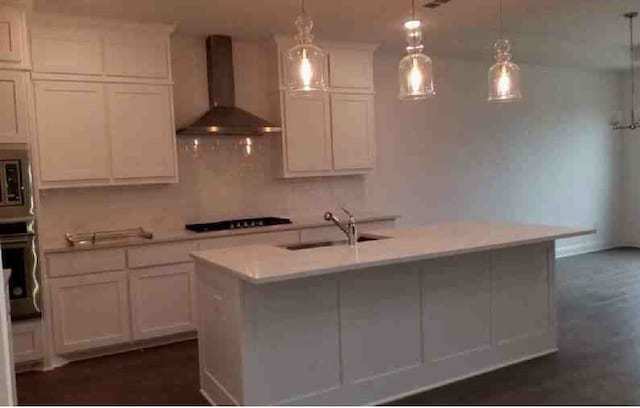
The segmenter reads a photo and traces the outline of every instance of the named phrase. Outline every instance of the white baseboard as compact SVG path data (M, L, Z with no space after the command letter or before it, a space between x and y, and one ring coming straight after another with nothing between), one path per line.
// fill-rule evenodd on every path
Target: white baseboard
M589 253L601 251L621 246L619 243L611 242L588 242L584 243L569 245L564 245L556 247L556 258L560 258Z

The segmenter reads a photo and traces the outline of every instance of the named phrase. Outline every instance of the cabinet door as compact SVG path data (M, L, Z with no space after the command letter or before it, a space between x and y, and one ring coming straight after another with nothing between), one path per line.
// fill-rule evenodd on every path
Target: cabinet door
M373 52L368 50L340 49L329 49L330 79L330 84L331 88L351 88L363 90L373 89L373 74L372 70L373 64Z
M120 271L100 274L51 279L50 286L52 305L54 340L55 352L62 353L77 351L127 342L131 340L129 316L129 308L127 284L127 276L125 271Z
M332 125L333 167L337 170L350 170L371 168L374 166L375 154L374 121L374 107L372 95L345 94L332 94L331 99Z
M193 263L186 263L131 271L130 275L133 328L133 336L135 340L144 339L195 330L195 316L193 287Z
M40 174L43 182L108 180L110 176L109 145L106 124L105 96L102 84L78 82L74 83L39 81L34 83L38 139L38 147L40 159Z
M301 172L326 171L331 169L330 118L328 95L323 93L301 94L286 93L285 98L285 128L287 167L288 172Z
M105 37L105 71L107 75L136 77L169 78L168 37L155 34L130 33L132 32L109 32Z
M175 177L176 169L175 133L174 129L170 87L166 86L123 84L108 84L109 127L112 147L112 166L114 179L132 179L171 178Z
M0 61L5 62L18 63L22 61L23 57L23 42L24 22L23 11L6 5L0 5Z
M26 96L26 81L25 77L26 73L14 71L0 71L0 143L26 143L28 139L27 128L28 124Z
M103 73L103 61L100 33L94 30L64 27L36 26L31 29L32 55L34 72L45 73L99 75Z
M33 361L41 359L43 355L42 334L42 322L39 320L28 320L30 321L17 322L13 322L11 327L13 343L13 354L15 363L20 363Z

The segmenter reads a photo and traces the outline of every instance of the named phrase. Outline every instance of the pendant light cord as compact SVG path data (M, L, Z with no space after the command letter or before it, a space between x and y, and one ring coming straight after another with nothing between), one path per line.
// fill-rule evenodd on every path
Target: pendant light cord
M300 6L301 14L302 16L306 16L306 13L305 0L300 0Z
M416 20L415 7L415 0L411 0L411 10L412 20Z
M633 20L635 16L631 14L629 17L630 44L630 60L631 82L631 126L635 126L636 122L635 115L635 77L634 54L634 39Z
M498 0L498 10L499 30L499 39L502 40L503 38L503 11L502 0Z

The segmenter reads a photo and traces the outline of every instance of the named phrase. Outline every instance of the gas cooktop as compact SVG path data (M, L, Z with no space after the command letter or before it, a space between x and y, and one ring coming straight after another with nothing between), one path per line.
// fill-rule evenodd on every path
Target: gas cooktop
M184 227L188 230L193 231L198 233L216 231L262 227L286 224L291 224L291 220L286 218L270 217L260 217L258 218L235 219L206 223L188 224Z

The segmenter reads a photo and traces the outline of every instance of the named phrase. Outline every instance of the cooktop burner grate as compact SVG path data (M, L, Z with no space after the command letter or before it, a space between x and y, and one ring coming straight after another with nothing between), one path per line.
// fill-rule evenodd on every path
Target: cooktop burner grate
M286 224L291 224L291 220L286 218L270 217L260 217L258 218L235 219L206 223L188 224L184 227L188 230L199 233L206 232L229 230L263 227Z

